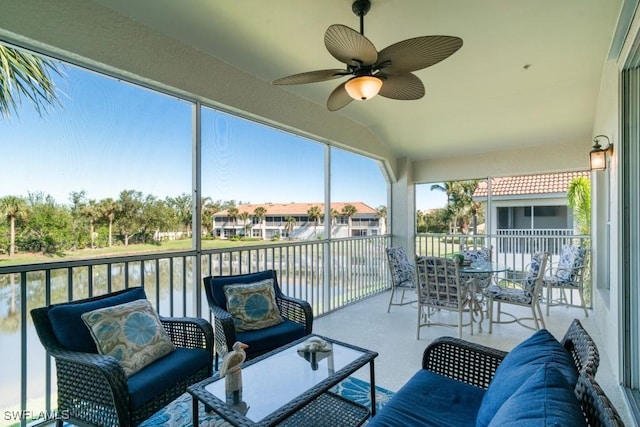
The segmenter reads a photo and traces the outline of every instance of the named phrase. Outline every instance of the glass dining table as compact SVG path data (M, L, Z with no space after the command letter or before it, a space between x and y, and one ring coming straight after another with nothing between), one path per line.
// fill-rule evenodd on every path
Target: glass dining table
M510 271L512 269L505 265L488 261L475 261L467 265L462 264L459 268L459 275L466 276L472 281L471 285L471 312L473 320L477 323L479 332L482 332L482 323L484 319L485 291L496 279L498 274Z

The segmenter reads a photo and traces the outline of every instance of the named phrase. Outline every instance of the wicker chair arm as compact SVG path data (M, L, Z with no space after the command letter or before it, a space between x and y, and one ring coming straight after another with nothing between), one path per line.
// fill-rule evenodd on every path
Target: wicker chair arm
M87 422L98 425L112 425L115 421L121 426L128 426L131 418L129 396L126 376L122 367L116 359L111 356L89 353L65 351L57 351L50 353L56 362L59 411L68 410ZM77 404L78 400L84 402L84 409L78 413Z
M508 352L506 352L452 337L440 337L432 342L424 351L422 365L423 369L475 386L486 389L494 375L497 368Z
M165 317L160 317L161 322L175 345L179 347L190 348L205 348L211 354L213 354L213 343L214 335L212 325L206 320L201 318L187 317L178 318L174 317L169 318Z
M598 349L594 341L584 328L578 318L574 319L568 329L561 341L562 346L571 354L579 374L583 372L591 376L595 376L599 366L600 357Z
M214 318L214 331L215 351L221 356L223 356L230 350L237 339L234 321L230 313L218 306L210 305L210 309Z
M574 391L580 403L588 425L590 426L615 427L624 427L624 424L618 412L594 378L584 372L580 374Z
M283 294L276 296L276 302L282 316L294 322L305 325L306 334L312 334L313 318L313 313L310 304L306 301L290 297Z

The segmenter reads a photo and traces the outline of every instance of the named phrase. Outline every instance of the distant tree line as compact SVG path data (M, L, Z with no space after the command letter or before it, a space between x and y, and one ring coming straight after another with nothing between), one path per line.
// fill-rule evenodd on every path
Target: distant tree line
M416 213L416 220L417 232L422 233L461 233L466 234L470 232L477 235L477 225L484 222L484 209L482 203L473 201L473 195L480 180L470 180L468 181L457 181L445 182L441 184L435 184L431 186L431 190L440 191L446 193L447 199L447 203L446 207L427 212L419 210Z
M186 237L191 236L192 210L192 195L184 193L178 196L161 199L153 195L144 195L141 191L123 190L117 199L107 198L100 200L88 199L86 191L72 192L69 196L69 204L57 203L51 196L40 193L29 193L26 197L11 195L0 198L0 253L12 256L17 253L40 253L49 255L62 254L67 251L89 248L110 247L114 245L128 245L134 243L160 244L162 232L169 231L179 233ZM209 236L212 226L212 217L214 213L236 206L236 201L214 201L208 197L202 199L202 233Z

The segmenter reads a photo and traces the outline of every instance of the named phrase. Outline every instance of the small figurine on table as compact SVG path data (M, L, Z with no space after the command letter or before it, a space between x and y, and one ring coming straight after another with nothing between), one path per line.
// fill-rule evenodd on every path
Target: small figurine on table
M245 349L249 347L240 341L234 343L232 350L225 355L220 370L220 378L225 377L225 387L227 404L239 405L242 400L242 376L241 367L246 358Z
M314 336L304 341L297 349L298 354L310 362L312 370L315 371L318 369L318 362L323 359L330 356L332 353L332 345L319 337Z

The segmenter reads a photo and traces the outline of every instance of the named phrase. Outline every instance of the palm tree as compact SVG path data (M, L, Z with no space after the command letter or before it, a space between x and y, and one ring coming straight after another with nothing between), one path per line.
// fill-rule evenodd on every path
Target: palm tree
M457 191L455 182L446 182L442 184L434 184L430 186L431 192L435 190L445 192L447 197L447 211L450 218L450 231L455 232L457 228L457 213L456 208L454 205L454 199L456 191Z
M267 211L267 209L261 206L254 208L254 215L258 220L261 226L261 239L265 240L265 228L264 219L266 215Z
M211 202L211 198L207 196L200 198L200 209L201 233L208 234L206 223L204 222L205 208L206 205Z
M351 237L351 219L357 212L357 208L351 204L347 204L343 206L341 213L345 216L347 217L348 223L348 236Z
M460 215L462 223L463 232L467 232L469 223L471 220L473 233L475 236L477 232L478 214L481 207L481 203L473 201L473 195L480 180L470 180L468 181L459 181L456 186L457 192L453 195L455 204Z
M388 214L387 213L387 207L384 205L380 205L376 210L376 217L379 218L380 222L379 228L382 234L386 234L386 219Z
M221 211L221 205L217 202L209 202L202 206L202 228L205 234L209 235L209 229L208 224L211 224L211 231L213 231L214 225L214 220L213 216L217 213Z
M290 216L289 216L285 218L286 223L284 229L288 236L288 240L292 240L293 236L292 236L294 228L297 223L297 221L294 217Z
M575 177L569 184L567 191L567 195L569 206L573 210L576 227L579 233L583 235L590 235L591 204L591 194L590 181L585 177Z
M239 213L238 209L234 206L233 206L229 208L228 209L228 216L231 220L233 225L233 233L235 236L235 229L236 221L238 217Z
M59 104L57 92L51 78L51 72L61 75L57 63L23 51L0 45L0 115L9 118L12 112L18 115L18 108L22 103L23 97L27 99L41 116L45 113L47 107Z
M242 221L243 225L244 238L245 237L247 237L248 232L251 227L251 225L249 222L250 214L248 211L244 211L238 214L238 218Z
M307 212L309 219L313 221L314 223L314 236L317 236L317 226L319 221L322 216L322 212L318 206L311 206L308 210Z
M98 205L98 209L101 217L108 221L108 247L111 247L113 243L112 234L113 224L117 214L119 210L119 205L114 199L110 198L106 198L101 200Z
M90 236L91 248L94 249L95 247L95 239L94 235L95 225L96 220L100 217L100 213L99 208L95 200L89 200L88 203L83 205L80 212L82 216L86 217L89 222L90 228Z
M17 219L24 219L27 214L27 205L25 199L19 196L4 196L0 201L0 211L10 223L10 247L9 256L13 256L15 253L15 239L16 235L15 224Z

